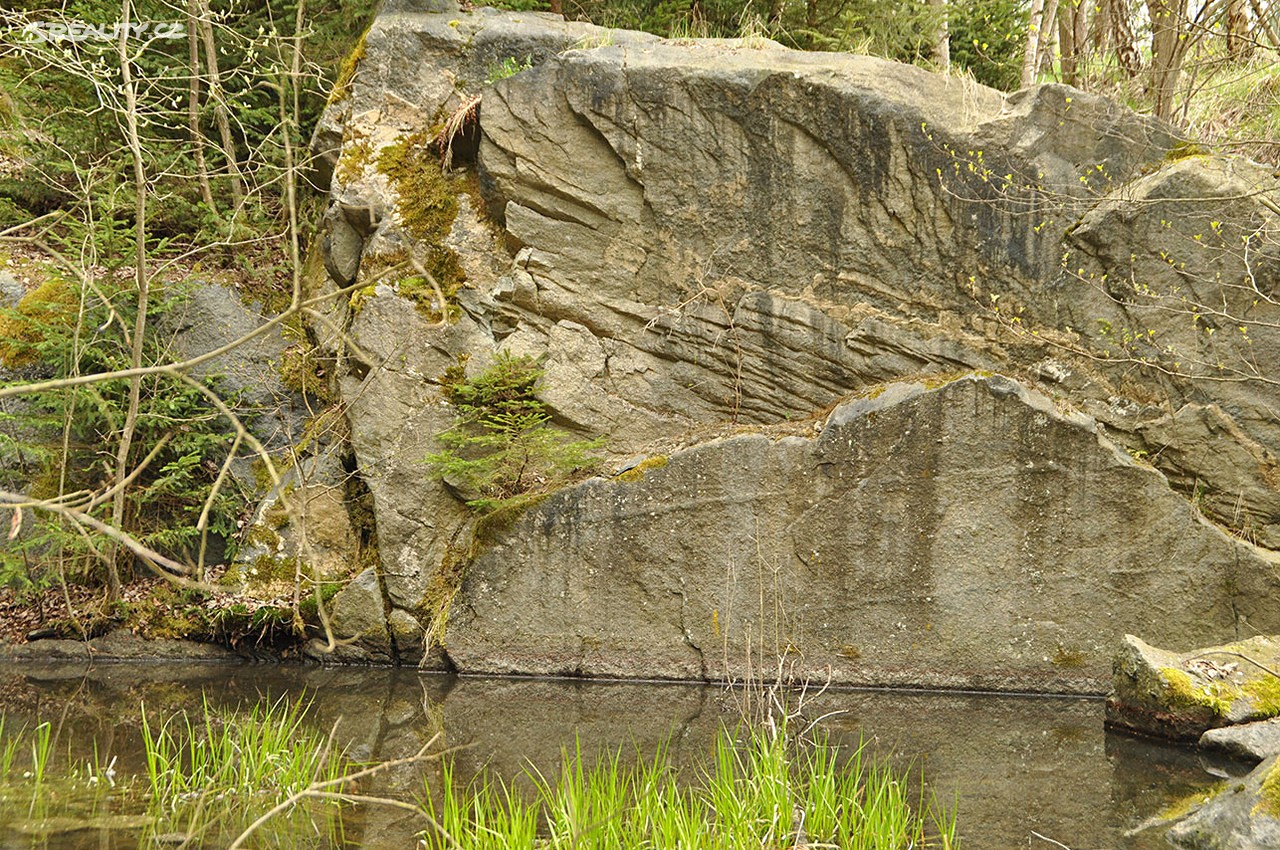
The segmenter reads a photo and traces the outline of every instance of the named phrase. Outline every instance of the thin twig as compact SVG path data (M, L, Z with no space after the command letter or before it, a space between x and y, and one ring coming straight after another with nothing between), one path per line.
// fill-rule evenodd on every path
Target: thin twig
M429 822L454 848L459 846L435 820L418 806L393 799L324 791L324 789L349 783L391 768L418 762L428 757L428 751L443 734L437 731L413 756L380 763L348 775L325 781L313 783L303 790L294 793L255 820L233 841L227 850L239 850L251 835L273 817L297 804L300 800L309 797L386 805L411 811Z

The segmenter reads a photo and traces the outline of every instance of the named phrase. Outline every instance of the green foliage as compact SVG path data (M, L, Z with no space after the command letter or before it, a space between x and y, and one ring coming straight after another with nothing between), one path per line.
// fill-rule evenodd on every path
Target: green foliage
M205 702L202 713L194 718L184 711L153 725L143 707L142 728L145 749L150 841L175 832L185 834L194 827L203 833L203 846L225 846L264 810L314 783L334 780L342 775L346 762L325 737L307 724L308 703L301 698L294 701L261 702L246 711L217 710ZM300 804L287 814L269 821L253 846L316 846L315 828L323 827L329 832L338 829L336 804L330 802L313 805Z
M437 437L446 449L427 458L432 474L469 494L468 505L482 512L489 512L511 499L548 491L569 481L574 475L594 468L599 462L591 454L604 440L574 441L565 431L552 427L545 404L536 398L543 372L534 358L500 352L492 366L473 378L465 379L461 366L450 370L442 379L442 393L458 413L454 426Z
M282 172L285 162L276 85L287 86L286 101L294 101L290 76L297 0L233 1L214 4L220 83L229 112L235 163L247 182L248 202L233 211L227 157L222 151L207 78L197 116L218 209L209 209L202 199L187 114L189 67L187 38L159 38L136 43L135 78L142 82L140 109L144 114L147 167L155 175L151 189L162 203L151 203L148 225L156 248L168 241L209 246L228 239L278 233L285 217ZM128 152L120 143L119 117L101 107L101 92L118 93L121 81L114 40L51 44L45 53L0 49L0 162L0 230L57 210L75 213L64 222L94 220L95 241L110 227L127 236L134 212L133 187L119 177L128 172ZM302 40L303 68L296 92L300 113L288 129L297 160L356 39L372 18L375 0L315 0L307 3ZM51 0L32 0L5 8L41 20L67 19L110 27L120 18L118 0L81 0L69 5ZM135 0L133 20L186 24L184 9L159 0ZM96 84L66 70L65 47L75 59L98 60Z
M954 815L930 804L913 811L914 796L906 783L885 766L865 757L861 747L846 755L821 737L811 742L793 742L760 728L739 743L731 730L722 728L715 742L713 767L692 783L680 781L664 751L651 760L627 767L617 752L586 765L581 749L564 753L557 780L529 768L536 795L531 802L485 777L467 789L456 786L451 763L445 762L439 809L429 793L430 811L444 831L423 833L426 848L582 848L681 848L685 850L733 850L758 847L949 848L957 846Z
M969 0L950 5L949 21L951 61L959 68L970 72L978 82L1005 91L1012 91L1019 87L1022 61L1027 29L1027 15L1025 4L1019 0Z
M159 552L193 560L201 541L196 526L231 439L225 423L198 389L167 375L150 375L143 380L139 415L129 457L131 470L158 449L129 489L123 529ZM69 497L72 506L86 506L90 494L104 493L114 482L116 446L128 406L129 381L118 379L22 396L20 414L0 422L0 451L18 460L0 471L0 483L10 490L29 485L33 498ZM132 329L137 306L129 283L106 277L97 287L106 300L70 281L54 278L32 291L15 310L0 310L0 356L6 364L27 366L53 378L128 368L132 360L123 327ZM89 580L97 578L97 561L113 547L108 539L86 529L76 529L54 515L41 513L28 520L24 535L0 551L0 581L19 586L47 583L59 574ZM207 528L215 541L230 541L243 503L241 496L226 487L213 497ZM147 311L153 319L173 309L181 299L180 293L160 291ZM152 338L146 348L145 364L164 362L168 354L160 340ZM89 511L106 522L110 515L110 498Z
M947 15L952 61L958 69L968 71L981 83L1009 91L1019 86L1021 51L1027 27L1027 5L1019 0L956 0L943 8L921 0L887 4L873 0L814 0L799 5L753 0L745 5L731 0L700 0L692 5L686 0L580 0L564 4L567 18L587 19L607 27L637 29L669 37L739 37L749 33L768 36L786 45L802 49L867 53L900 61L928 63L943 12ZM535 0L525 8L548 8Z
M487 72L487 82L491 85L501 80L509 78L532 67L532 59L527 55L523 61L519 61L515 58L509 56L490 66Z

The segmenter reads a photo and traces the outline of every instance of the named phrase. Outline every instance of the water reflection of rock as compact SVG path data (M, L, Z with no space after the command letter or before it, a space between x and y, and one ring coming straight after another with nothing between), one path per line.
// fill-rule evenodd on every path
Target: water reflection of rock
M439 731L464 782L485 766L504 778L517 777L528 764L554 773L562 749L580 743L587 758L621 748L625 759L665 744L677 767L700 765L721 722L733 722L732 702L717 688L686 685L533 680L494 680L422 675L412 670L333 669L250 665L102 665L92 670L71 666L0 670L0 709L17 720L48 719L63 723L63 734L78 747L109 741L106 751L120 754L122 765L138 764L140 702L160 712L199 707L202 693L215 706L232 706L264 697L313 695L316 725L326 729L339 720L337 737L355 760L381 761L409 756ZM1153 848L1166 846L1157 829L1126 839L1123 832L1160 812L1172 798L1212 783L1191 751L1104 732L1101 701L955 694L830 691L810 703L809 716L841 710L822 724L840 741L855 746L861 735L874 753L922 776L943 802L959 801L961 832L970 848L1026 847L1032 830L1074 847ZM404 848L422 824L399 810L371 809L350 821L346 837L363 847ZM373 778L362 791L413 798L439 781L439 762L395 768Z

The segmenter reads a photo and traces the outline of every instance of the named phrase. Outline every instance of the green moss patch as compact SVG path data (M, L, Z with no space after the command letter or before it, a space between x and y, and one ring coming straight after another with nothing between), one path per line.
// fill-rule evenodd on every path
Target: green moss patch
M429 244L438 245L446 238L458 211L457 198L446 177L442 174L437 160L429 145L429 140L425 131L408 135L379 152L377 166L379 171L388 177L397 194L397 210L407 232L412 236Z
M338 76L328 99L330 104L346 99L351 93L355 76L360 64L365 57L367 50L367 30L360 38L355 46L340 65Z
M374 147L372 141L366 138L352 140L343 145L340 157L335 170L335 176L338 182L345 185L354 182L363 176L368 166L373 162Z
M1179 820L1194 812L1224 792L1230 786L1225 782L1218 782L1208 788L1197 790L1172 799L1157 816L1162 820L1167 821L1174 821Z
M1196 157L1201 157L1210 155L1210 150L1203 145L1193 141L1188 140L1178 141L1166 154L1164 159L1168 162L1174 162L1185 159Z
M669 459L663 455L655 455L642 461L635 466L618 474L617 479L627 482L636 482L642 480L649 470L662 468L668 465Z
M405 231L423 247L419 264L406 267L405 276L393 281L398 294L412 301L434 322L455 319L459 313L453 298L466 281L466 275L456 253L445 245L459 210L458 189L442 172L426 132L416 132L381 150L377 157L377 170L388 178L396 195L396 211ZM405 264L410 258L404 251L371 259L364 270L371 278L386 269ZM351 297L351 308L358 309L374 292L374 285L355 291ZM439 298L431 281L439 287Z
M308 343L297 343L286 348L282 353L278 371L285 387L301 395L312 397L326 404L332 404L337 400L328 379L326 366L317 349Z
M1273 717L1280 716L1280 678L1272 676L1265 677L1251 681L1243 685L1240 689L1243 695L1249 698L1257 714L1263 717Z
M54 276L21 298L16 310L0 312L0 363L10 367L28 366L40 360L39 347L53 327L60 330L73 327L79 310L80 298L78 287L69 280Z
M1168 696L1170 707L1181 709L1208 709L1216 716L1224 716L1231 706L1231 686L1216 682L1199 687L1187 672L1176 668L1162 667L1159 671L1161 681Z
M1253 815L1261 814L1280 819L1280 760L1276 760L1270 769L1260 788L1259 799L1252 811Z

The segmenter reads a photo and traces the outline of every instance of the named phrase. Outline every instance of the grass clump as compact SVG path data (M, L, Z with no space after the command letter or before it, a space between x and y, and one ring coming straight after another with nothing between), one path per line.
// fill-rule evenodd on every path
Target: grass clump
M154 722L141 707L145 768L138 774L117 765L116 757L94 751L90 758L74 759L71 746L48 721L30 728L12 729L0 713L0 832L10 825L26 832L65 835L70 825L89 824L97 816L110 816L111 828L139 833L138 847L170 844L194 847L225 847L263 813L313 784L341 779L349 764L307 720L308 701L303 699L262 702L246 710L216 709L206 702L193 716L184 711ZM307 798L257 827L251 847L310 848L342 846L338 807L333 801Z
M510 78L523 71L528 70L532 67L532 56L526 56L523 61L509 55L499 62L492 63L487 70L486 82L490 85L502 80Z
M306 725L308 703L301 697L294 701L262 702L245 711L219 710L204 702L203 711L194 717L183 711L153 726L143 709L143 737L146 759L146 784L153 836L181 834L189 841L198 836L203 846L222 846L240 833L259 814L315 783L339 779L346 765L342 756L332 748L327 738ZM257 839L266 846L289 846L338 830L337 807L331 802L308 805L301 803L260 829Z
M1180 117L1187 127L1189 137L1203 140L1205 145L1186 143L1175 148L1185 150L1182 156L1210 153L1206 146L1222 146L1225 152L1244 155L1273 166L1280 161L1276 146L1280 139L1280 123L1277 119L1277 99L1280 94L1280 54L1273 50L1257 51L1251 61L1221 64L1220 70L1189 94Z
M715 742L713 764L690 784L682 783L664 753L626 768L616 752L591 765L585 763L580 747L563 755L559 779L552 780L530 767L527 773L535 792L527 797L487 777L460 789L447 762L439 795L429 796L431 813L449 837L428 832L423 839L428 850L499 848L679 848L683 850L739 850L743 848L957 848L954 815L931 804L912 807L909 786L886 767L867 758L861 746L846 757L823 737L803 743L788 739L784 731L755 730L740 743L729 729L722 729Z
M103 764L100 759L78 760L72 757L69 747L61 747L52 724L44 722L30 728L25 726L15 729L5 715L0 714L0 834L7 827L19 827L28 832L39 833L33 827L62 820L88 819L108 810L108 796L127 796L132 787L124 776L117 780L113 759Z

